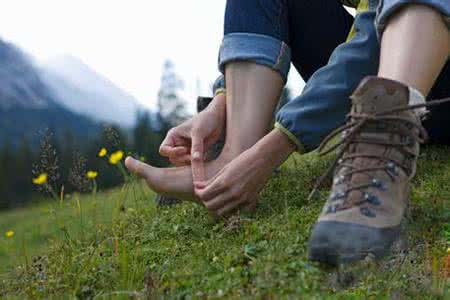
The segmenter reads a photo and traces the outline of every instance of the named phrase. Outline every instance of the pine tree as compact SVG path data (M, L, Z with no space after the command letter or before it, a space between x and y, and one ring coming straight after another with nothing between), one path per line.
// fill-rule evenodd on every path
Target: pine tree
M134 150L139 156L143 156L147 162L153 165L161 167L168 165L167 160L159 155L159 147L164 137L160 132L155 130L152 126L150 117L148 113L149 112L137 113L136 124L133 132Z
M9 140L6 140L3 145L0 151L0 170L2 171L2 175L0 177L0 191L1 195L0 200L0 209L3 209L14 206L14 192L12 188L13 183L16 176L21 176L15 173L14 168L15 160L13 154L14 152L10 143Z
M188 116L186 109L185 101L181 97L180 93L184 86L183 82L176 73L174 65L169 59L164 64L161 79L161 83L158 95L158 103L157 101L159 117L163 130L167 131L170 128L179 124L187 118Z
M14 164L13 181L10 189L15 192L15 205L23 204L29 200L33 191L33 188L31 180L32 172L32 166L34 158L30 145L27 139L25 137L21 142L15 154Z

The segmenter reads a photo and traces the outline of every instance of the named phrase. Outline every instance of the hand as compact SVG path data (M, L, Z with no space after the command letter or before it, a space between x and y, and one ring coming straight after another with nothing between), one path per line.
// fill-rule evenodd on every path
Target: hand
M217 94L206 109L180 125L171 129L162 143L159 150L161 155L169 158L170 162L177 166L189 165L192 159L203 162L204 158L204 154L221 136L225 128L225 119L226 111L224 94Z
M267 135L251 148L244 152L239 156L227 165L212 178L204 182L194 182L195 193L213 215L220 216L226 216L232 214L244 206L255 206L259 194L276 167L286 160L289 155L294 151L295 147L290 141L286 135L277 129L275 129Z

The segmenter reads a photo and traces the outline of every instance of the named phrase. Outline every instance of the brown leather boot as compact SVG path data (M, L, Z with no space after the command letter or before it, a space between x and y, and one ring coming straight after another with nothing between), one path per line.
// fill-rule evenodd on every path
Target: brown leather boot
M337 149L339 157L333 166L335 171L331 193L313 230L309 245L309 256L311 260L322 262L334 265L363 259L370 253L378 259L386 255L394 241L399 237L401 224L408 204L411 180L415 174L420 143L426 138L426 133L421 124L419 115L424 109L411 109L411 97L409 88L401 83L376 77L366 77L352 95L352 107L347 124L334 132L324 141L318 151L324 154ZM342 138L338 143L323 151L324 146L339 134Z

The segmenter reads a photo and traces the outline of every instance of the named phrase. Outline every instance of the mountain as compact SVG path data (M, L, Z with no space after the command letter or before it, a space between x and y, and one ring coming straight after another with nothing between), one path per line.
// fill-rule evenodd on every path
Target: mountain
M144 110L134 97L125 92L110 81L92 69L80 60L72 56L64 55L52 59L48 61L40 67L42 77L46 84L56 93L58 102L69 110L89 117L95 120L116 124L123 127L130 127L134 125L137 110Z
M41 73L29 56L12 44L0 39L0 147L7 141L13 145L17 145L25 138L35 145L39 140L38 132L43 129L48 128L52 129L56 134L71 131L76 138L85 138L90 137L98 133L101 125L86 117L71 111L60 104L60 100L42 78Z
M45 85L40 79L39 75L32 64L29 57L18 48L13 45L0 40L0 110L7 110L20 108L35 109L45 109L54 104L51 98L50 92Z

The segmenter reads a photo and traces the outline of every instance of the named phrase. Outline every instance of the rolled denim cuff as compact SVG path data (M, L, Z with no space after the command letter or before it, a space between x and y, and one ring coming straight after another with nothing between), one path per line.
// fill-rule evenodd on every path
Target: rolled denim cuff
M219 68L222 73L224 73L225 65L230 62L235 61L250 61L260 65L266 66L278 72L286 83L289 70L291 59L291 51L288 45L281 41L272 37L264 35L251 33L231 33L224 36L219 55Z
M411 4L421 4L429 6L435 9L441 13L443 17L444 21L450 30L450 0L380 0L380 2L377 13L376 24L377 31L380 38L387 24L389 17L406 5ZM418 23L417 26L421 26Z

